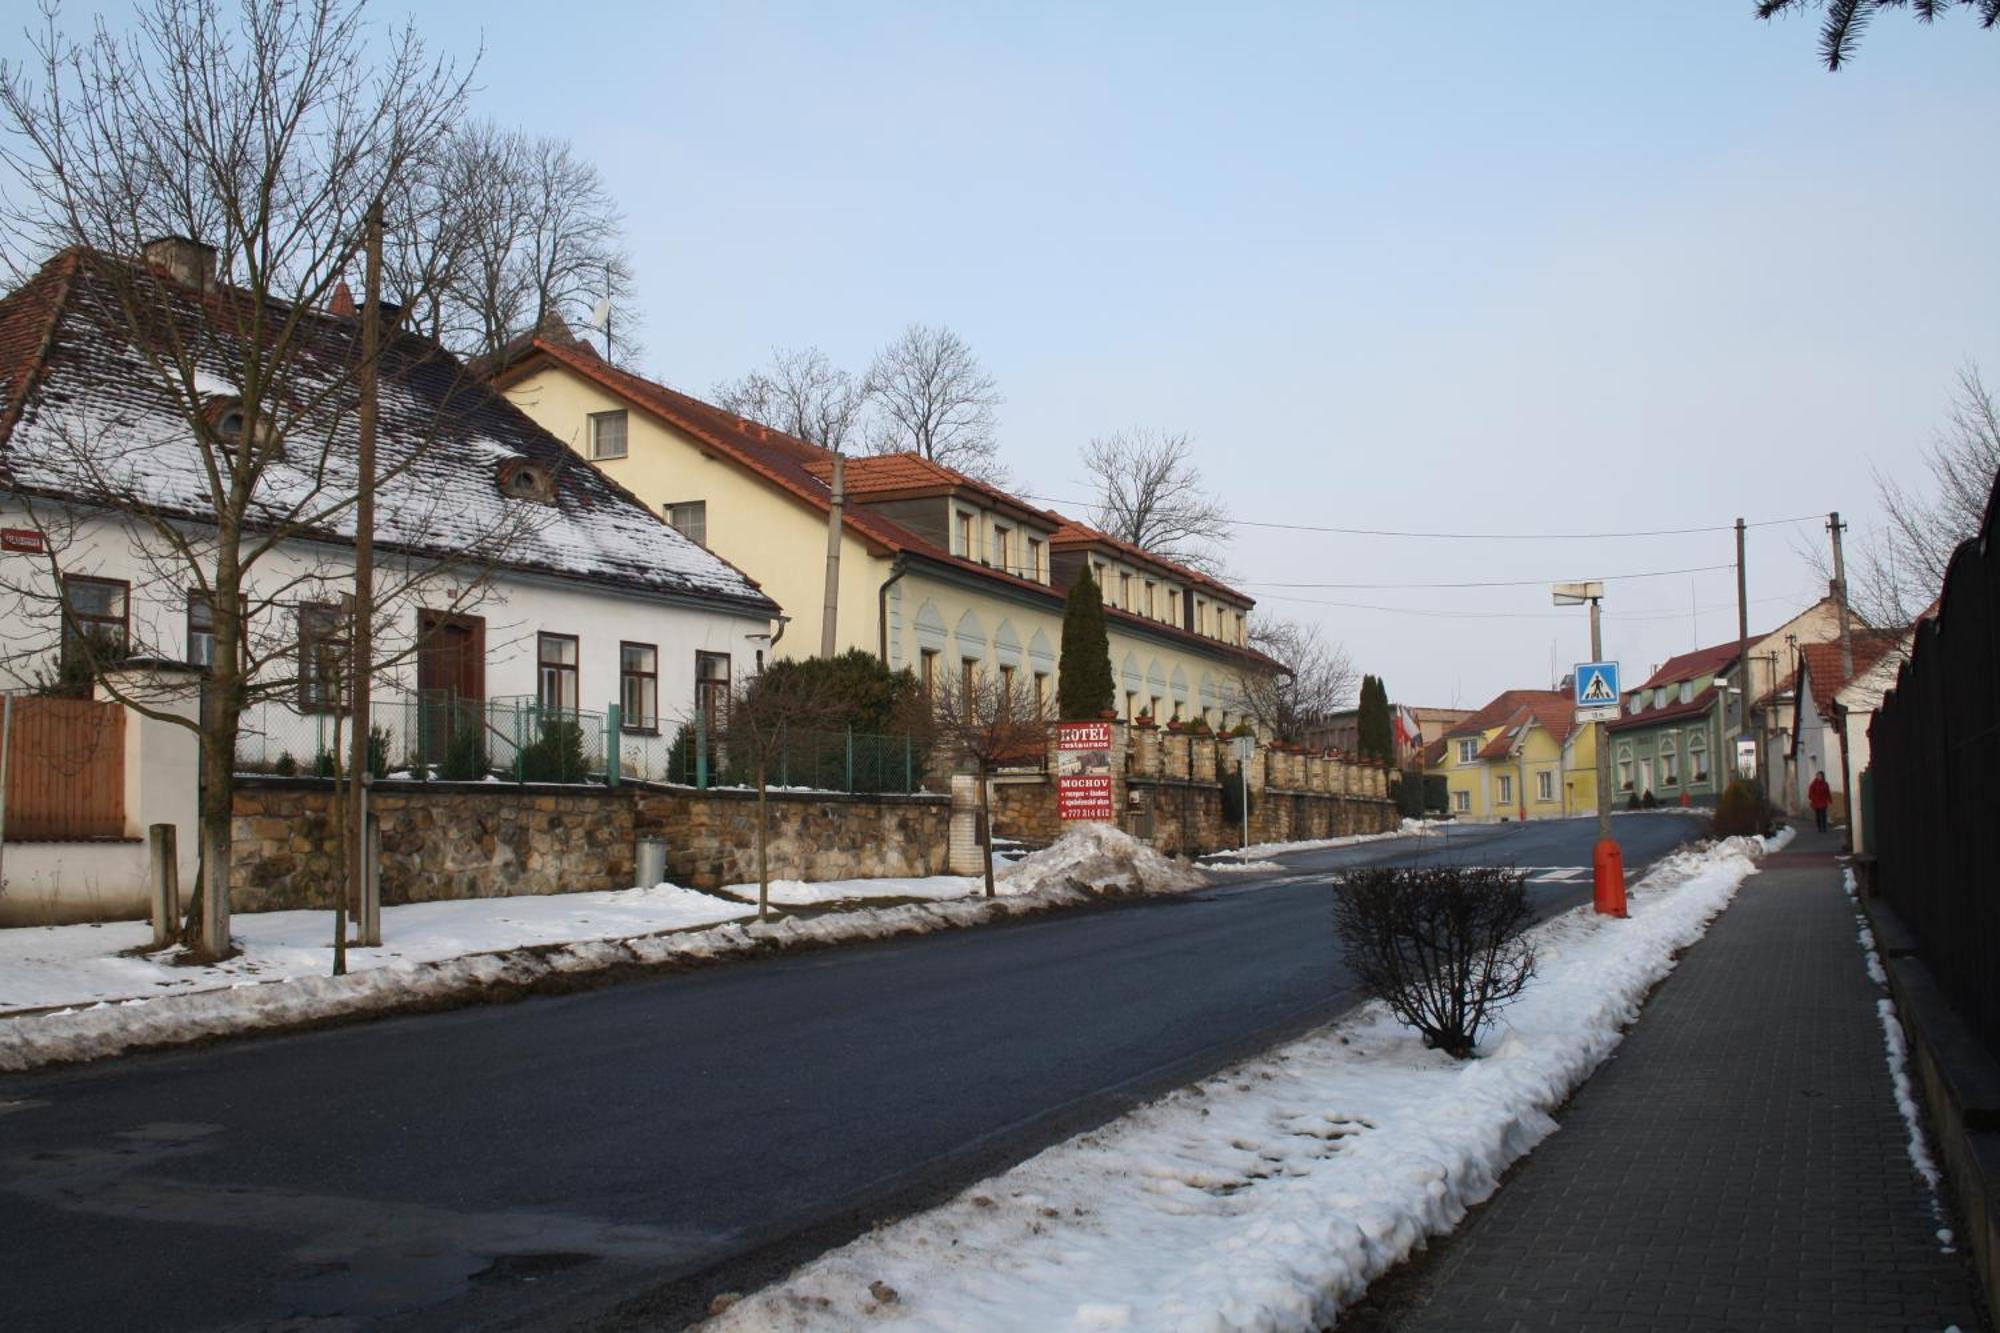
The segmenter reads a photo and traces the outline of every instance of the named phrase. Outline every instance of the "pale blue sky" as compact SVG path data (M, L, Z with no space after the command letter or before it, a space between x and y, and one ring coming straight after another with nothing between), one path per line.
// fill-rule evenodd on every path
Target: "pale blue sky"
M1869 463L1905 467L1942 417L1957 368L1975 360L2000 382L2000 178L1992 145L2000 113L2000 41L1959 14L1929 29L1888 13L1840 75L1818 65L1814 22L1755 23L1748 2L1491 5L526 5L419 6L434 39L483 32L480 111L568 136L599 164L628 215L648 368L695 393L763 361L772 345L816 344L851 368L909 320L949 324L972 342L1004 389L1000 439L1022 490L1063 499L1086 494L1076 450L1091 435L1135 424L1193 431L1209 485L1242 519L1455 531L1629 530L1846 511L1863 532L1875 517ZM1245 531L1229 551L1230 572L1271 614L1316 619L1403 702L1472 705L1587 656L1583 614L1553 612L1539 580L1718 564L1733 557L1729 535L1608 542L1442 542ZM1693 644L1733 636L1733 574L1613 584L1606 646L1634 674ZM1812 523L1752 533L1753 631L1817 595L1792 543L1822 538ZM1274 582L1382 583L1518 578L1538 586L1483 591L1286 591ZM1489 617L1394 614L1290 598Z

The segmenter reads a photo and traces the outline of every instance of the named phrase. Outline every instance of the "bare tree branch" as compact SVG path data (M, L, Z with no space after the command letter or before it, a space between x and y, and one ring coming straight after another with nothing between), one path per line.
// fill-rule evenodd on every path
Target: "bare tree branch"
M968 344L949 328L913 324L876 354L866 381L866 391L874 402L876 417L868 442L871 453L912 452L980 480L998 484L1005 479L995 436L995 410L1002 401L996 382L984 369Z
M992 673L969 661L956 680L939 680L932 685L931 724L934 740L948 754L971 766L978 786L978 803L985 895L994 896L988 779L997 768L1036 762L1043 753L1050 719L1044 702L1037 699L1032 683L1021 680L1019 672L1003 668Z
M1193 439L1188 433L1134 429L1094 438L1086 446L1082 457L1098 498L1092 521L1103 531L1162 557L1213 576L1221 573L1221 562L1215 548L1229 541L1231 533L1226 506L1206 493L1201 474L1193 459Z
M1238 687L1244 708L1261 732L1275 739L1296 740L1327 715L1349 706L1359 678L1343 646L1323 640L1318 625L1258 619L1252 622L1249 635L1253 647L1289 668L1282 673L1247 665L1239 672Z
M802 349L773 348L770 366L716 386L711 393L717 406L832 451L841 452L858 427L869 399L866 384L836 366L816 346Z

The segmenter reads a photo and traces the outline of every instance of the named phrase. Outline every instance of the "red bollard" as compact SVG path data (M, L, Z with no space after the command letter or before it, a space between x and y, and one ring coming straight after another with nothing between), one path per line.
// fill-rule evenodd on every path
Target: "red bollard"
M1594 852L1594 906L1597 914L1623 918L1627 916L1625 879L1621 846L1614 840L1606 838L1596 842Z

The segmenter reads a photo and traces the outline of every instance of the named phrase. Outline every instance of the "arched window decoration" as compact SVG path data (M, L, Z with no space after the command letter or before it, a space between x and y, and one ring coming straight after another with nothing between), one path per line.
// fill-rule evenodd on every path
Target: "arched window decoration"
M1706 782L1709 777L1707 739L1700 731L1690 734L1687 744L1688 758L1691 782Z
M1664 787L1679 785L1678 756L1677 749L1673 734L1662 734L1658 749L1660 773L1660 784Z
M1623 791L1630 791L1633 787L1633 754L1629 745L1624 745L1619 748L1617 757L1619 789Z

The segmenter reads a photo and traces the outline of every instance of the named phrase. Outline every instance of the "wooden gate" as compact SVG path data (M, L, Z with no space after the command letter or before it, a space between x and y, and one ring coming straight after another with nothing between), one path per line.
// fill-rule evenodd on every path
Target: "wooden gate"
M13 701L5 787L5 837L10 841L122 838L125 834L124 783L125 708L117 703L43 696L17 696Z

